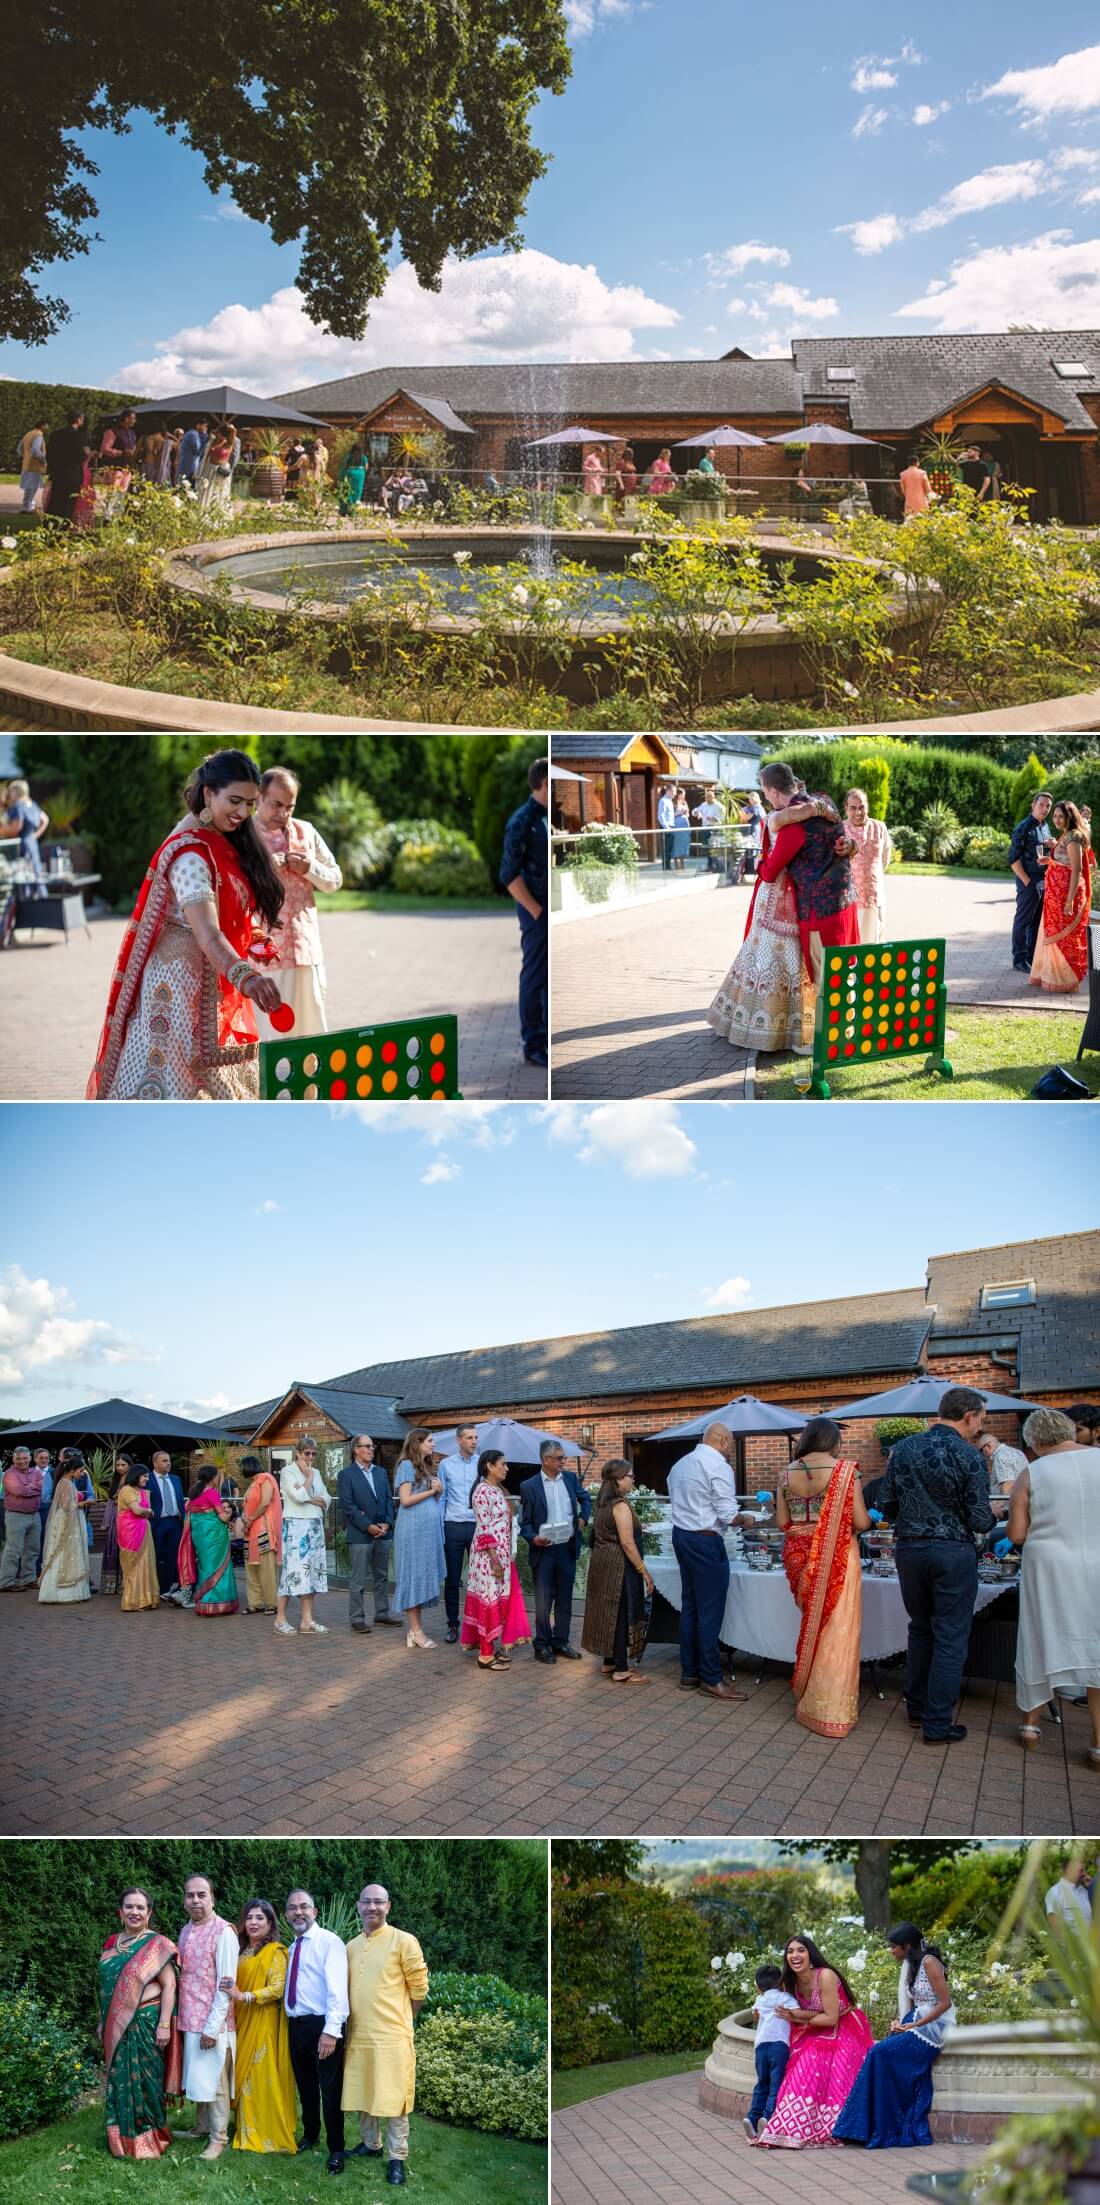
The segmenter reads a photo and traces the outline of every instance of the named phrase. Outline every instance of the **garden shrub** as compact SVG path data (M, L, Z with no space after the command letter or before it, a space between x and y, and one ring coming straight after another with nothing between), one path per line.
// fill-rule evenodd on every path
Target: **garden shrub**
M821 1911L823 1889L817 1872L791 1866L771 1869L696 1877L685 1894L704 1924L709 1953L744 1943L748 1937L759 1946L780 1949L787 1938Z
M876 735L825 744L801 737L779 743L774 752L804 778L809 788L829 793L841 806L848 787L860 784L868 756L885 756L890 768L891 835L896 838L896 825L918 827L922 811L932 802L948 803L962 822L994 821L1006 832L1014 824L1011 800L1014 775L993 759L932 744L908 743Z
M98 2064L89 2057L80 2035L29 1981L20 1988L9 1983L0 1989L0 2140L15 2137L63 2118L98 2078Z
M1035 796L1047 788L1047 774L1045 768L1035 753L1031 752L1013 779L1011 798L1013 821L1024 818Z
M1047 786L1055 800L1067 799L1090 808L1092 812L1092 829L1094 850L1100 840L1100 751L1092 750L1070 764L1065 765L1050 777Z
M493 1974L479 1974L450 1970L442 1970L432 1973L430 1985L430 2006L433 2013L447 2013L466 2018L501 2015L536 2028L546 2026L548 2009L545 1997L515 1989L502 1978Z
M582 2066L597 2057L616 2028L626 2032L635 2051L684 2051L709 2045L714 2033L716 2009L705 1928L690 1902L658 1889L615 1880L567 1885L555 1877L553 1950L555 2059L560 2067Z
M433 897L483 897L488 893L490 884L484 862L476 846L467 836L451 831L444 840L429 842L409 840L402 844L391 871L390 885L395 892Z
M505 737L504 743L486 763L474 795L472 833L493 882L497 881L507 820L530 796L526 773L536 759L547 755L548 745L544 735L533 735ZM475 752L479 744L471 740L468 748ZM560 724L560 710L555 724Z
M890 833L895 856L905 862L918 861L922 855L923 841L919 830L911 826L890 824Z
M941 1925L961 1925L987 1935L995 1930L1013 1892L1021 1867L1018 1853L997 1854L975 1853L955 1862L944 1860L925 1868L900 1864L891 1876L891 1907L898 1915L916 1922L928 1934Z
M890 794L890 766L888 760L879 753L862 758L859 779L854 785L862 786L867 796L869 817L886 821Z
M355 884L372 874L377 835L383 824L381 810L367 790L346 776L341 776L318 791L313 804L313 819L351 883Z
M875 1436L880 1448L884 1453L895 1445L904 1437L923 1432L925 1428L924 1419L898 1415L880 1419L875 1426Z
M540 2033L504 2016L480 2017L426 2013L418 2024L416 2034L417 2059L416 2094L418 2111L428 2116L480 2130L540 2141L547 2136L547 2055L545 2027Z
M591 824L582 829L579 838L567 847L562 863L572 867L603 866L636 869L638 864L638 850L636 841L629 829L612 825Z
M966 865L980 870L1007 871L1010 863L1011 844L1009 836L983 831L969 838L962 856Z
M927 806L921 815L920 826L923 838L923 855L931 863L944 863L958 854L962 841L962 829L957 815L947 803L937 802Z

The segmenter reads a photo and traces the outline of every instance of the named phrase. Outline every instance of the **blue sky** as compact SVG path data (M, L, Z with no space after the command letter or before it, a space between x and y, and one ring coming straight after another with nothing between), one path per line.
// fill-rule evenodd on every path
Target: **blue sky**
M207 195L197 158L139 116L128 140L98 140L101 245L49 278L73 303L74 321L46 347L0 346L0 373L95 381L159 393L225 378L268 392L374 365L446 360L713 356L736 343L755 353L786 351L791 335L1001 327L1013 320L1054 327L1100 326L1100 58L1094 6L1071 0L1041 12L1016 0L927 0L919 11L880 0L844 0L829 10L805 0L776 13L741 0L568 0L576 65L565 96L542 103L535 134L554 162L530 199L524 254L450 267L439 299L420 294L408 268L397 267L362 346L332 340L304 321L294 284L297 254Z
M654 1104L287 1110L3 1105L0 1132L8 1160L0 1286L0 1415L42 1414L116 1393L196 1415L266 1397L294 1378L322 1380L367 1362L742 1308L922 1285L928 1254L1100 1224L1094 1125L1073 1107L893 1106L746 1109ZM1047 1200L1044 1160L1058 1159Z

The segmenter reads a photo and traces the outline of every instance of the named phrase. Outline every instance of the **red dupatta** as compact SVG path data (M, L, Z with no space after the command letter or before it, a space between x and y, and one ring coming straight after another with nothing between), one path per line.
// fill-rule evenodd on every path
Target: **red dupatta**
M807 1689L822 1632L836 1608L844 1585L849 1557L857 1464L841 1458L836 1464L817 1523L811 1534L789 1531L784 1546L784 1569L802 1617L791 1687L797 1702Z
M145 1990L169 1961L178 1961L178 1948L168 1939L153 1932L146 1944L134 1952L124 1965L115 1983L103 2029L104 2070L109 2073L114 2055L140 2007ZM172 2028L165 2058L166 2071L165 2078L166 2096L179 2096L182 2083L182 2050L178 2030ZM104 1956L115 1949L119 1938L116 1932L106 1940L103 1950Z
M190 852L200 855L214 872L219 926L239 957L247 957L252 933L252 893L236 853L226 838L215 831L198 826L173 833L158 849L149 866L125 935L113 977L95 1062L86 1091L86 1099L98 1099L112 1084L124 1046L129 1019L139 998L143 976L173 903L169 872L177 857ZM246 1046L257 1042L258 1030L250 1002L219 973L218 980L217 1047Z

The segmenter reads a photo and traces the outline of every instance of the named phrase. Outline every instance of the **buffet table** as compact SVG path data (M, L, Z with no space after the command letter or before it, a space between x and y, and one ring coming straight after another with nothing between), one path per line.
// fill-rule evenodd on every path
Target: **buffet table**
M782 1569L758 1570L736 1554L731 1556L731 1575L720 1636L723 1645L792 1667L795 1662L800 1616ZM862 1571L861 1661L872 1664L906 1652L908 1621L897 1576ZM681 1604L680 1570L673 1554L645 1558L655 1585L654 1611L650 1637L658 1643L670 1643L678 1634L673 1625ZM1016 1591L1017 1579L978 1583L975 1616L1007 1592ZM674 1613L661 1616L661 1604Z

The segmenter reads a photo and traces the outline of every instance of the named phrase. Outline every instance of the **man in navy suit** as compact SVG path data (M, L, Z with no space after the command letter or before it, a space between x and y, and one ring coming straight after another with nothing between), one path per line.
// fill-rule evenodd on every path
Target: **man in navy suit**
M178 1555L184 1524L184 1498L181 1478L172 1470L170 1454L159 1449L152 1454L152 1472L149 1483L152 1534L156 1558L158 1585L162 1599L180 1591Z
M396 1505L387 1471L374 1460L374 1441L367 1435L360 1435L353 1440L351 1461L337 1476L337 1505L348 1535L350 1563L349 1586L349 1616L352 1631L367 1635L372 1627L365 1617L364 1598L368 1574L372 1581L375 1623L396 1625L400 1619L389 1610L388 1583Z
M540 1470L521 1487L521 1535L528 1541L535 1596L534 1658L548 1664L558 1658L581 1659L580 1653L569 1644L573 1592L582 1528L591 1515L591 1501L574 1472L565 1469L565 1454L560 1442L550 1439L540 1442ZM551 1537L551 1527L569 1525L568 1536Z

